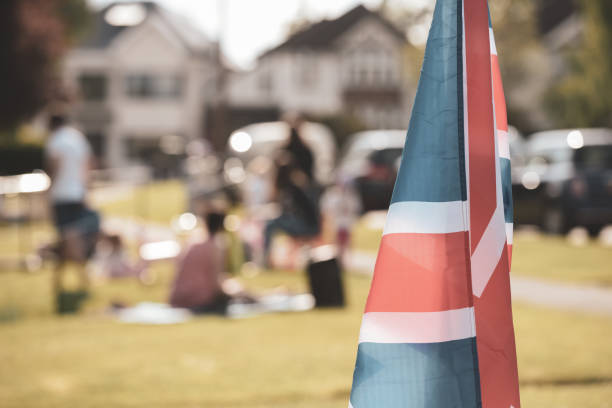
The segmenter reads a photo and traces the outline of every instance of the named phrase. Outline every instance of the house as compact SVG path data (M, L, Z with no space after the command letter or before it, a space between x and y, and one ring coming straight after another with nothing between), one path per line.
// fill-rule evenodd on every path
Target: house
M152 2L111 3L95 14L93 27L89 35L68 54L64 62L64 80L78 97L72 115L76 125L83 130L103 164L112 168L140 162L159 168L172 167L189 141L203 136L204 122L203 106L214 98L218 62L218 47L187 21Z
M407 128L410 106L414 91L410 86L406 64L405 49L407 42L404 34L377 13L359 5L336 19L321 21L293 34L283 43L261 55L257 61L256 68L248 72L236 72L229 76L226 91L227 102L233 109L274 109L280 112L295 111L316 115L331 115L341 113L351 113L371 128Z

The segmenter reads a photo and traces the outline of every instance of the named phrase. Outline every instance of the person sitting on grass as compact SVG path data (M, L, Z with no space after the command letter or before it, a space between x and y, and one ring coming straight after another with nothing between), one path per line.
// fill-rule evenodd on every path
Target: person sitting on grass
M225 214L221 212L209 212L205 217L205 221L208 232L208 236L205 241L191 245L180 259L177 265L177 271L171 292L169 302L172 307L186 308L197 314L207 313L220 314L225 314L230 301L234 297L241 297L242 289L225 277L227 250L227 241L223 229ZM231 288L231 293L227 290L223 288Z

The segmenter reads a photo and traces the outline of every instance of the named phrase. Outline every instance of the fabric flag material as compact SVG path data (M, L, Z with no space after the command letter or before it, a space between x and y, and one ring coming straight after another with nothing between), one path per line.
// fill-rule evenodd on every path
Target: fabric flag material
M437 0L428 40L420 80L397 179L376 263L372 283L363 318L349 408L520 408L509 278L512 237L512 207L508 134L505 103L495 44L486 0Z

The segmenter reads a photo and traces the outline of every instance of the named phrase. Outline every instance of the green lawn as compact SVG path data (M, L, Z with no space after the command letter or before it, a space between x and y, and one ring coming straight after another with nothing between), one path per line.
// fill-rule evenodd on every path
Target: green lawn
M12 259L30 253L36 249L37 245L42 243L52 241L54 234L52 227L47 223L37 222L32 224L20 224L16 225L0 224L0 259Z
M563 237L517 233L513 247L512 270L514 274L554 280L602 286L612 286L612 247L605 247L594 239L585 246L573 246Z
M187 192L183 185L180 181L172 180L173 181L156 182L143 186L136 187L123 198L102 204L99 208L105 215L119 216L124 217L132 217L149 221L168 225L174 217L186 211L187 209Z
M263 316L244 320L227 320L211 317L200 318L182 325L160 327L124 325L102 313L110 301L164 300L171 271L170 264L160 264L155 267L161 278L153 287L143 287L131 281L98 284L84 314L60 318L52 316L48 271L33 275L11 272L0 273L0 362L0 404L3 408L84 406L89 407L296 407L345 407L349 391L361 314L369 285L369 278L351 276L346 283L350 302L347 309ZM525 407L549 408L576 407L609 407L612 400L612 351L609 340L612 336L612 320L516 305L515 316L523 403ZM248 286L261 290L282 285L299 292L305 288L304 276L298 273L276 272L246 280Z
M160 263L153 266L160 279L152 286L144 287L131 280L97 283L83 313L77 316L59 318L53 315L49 270L31 274L10 270L0 272L0 408L55 407L177 407L346 408L349 393L361 315L369 286L369 277L349 276L347 282L349 305L346 309L271 315L241 320L205 317L180 325L162 327L125 325L115 321L104 312L110 302L165 301L172 272L172 263ZM543 309L517 303L514 308L523 406L529 408L612 408L612 319ZM553 279L610 285L611 250L594 244L584 247L571 247L562 239L518 235L515 242L513 273ZM142 217L164 224L185 209L185 195L180 183L170 182L136 191L137 200L147 201L147 213L141 212L133 196L104 206L105 214ZM264 290L282 285L296 292L307 289L305 279L301 273L275 272L244 280L252 290ZM353 242L359 249L376 251L381 233L362 224L356 230ZM0 251L5 255L19 248L14 230L3 227L0 231ZM52 235L50 227L37 225L29 231L38 239L46 239Z

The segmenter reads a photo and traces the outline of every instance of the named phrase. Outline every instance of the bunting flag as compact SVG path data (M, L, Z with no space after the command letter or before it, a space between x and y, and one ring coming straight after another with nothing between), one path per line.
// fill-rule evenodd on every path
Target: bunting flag
M507 120L505 103L495 44L486 0L438 0L436 6L401 164L385 226L362 323L349 408L520 408L509 278L512 237L512 208Z

